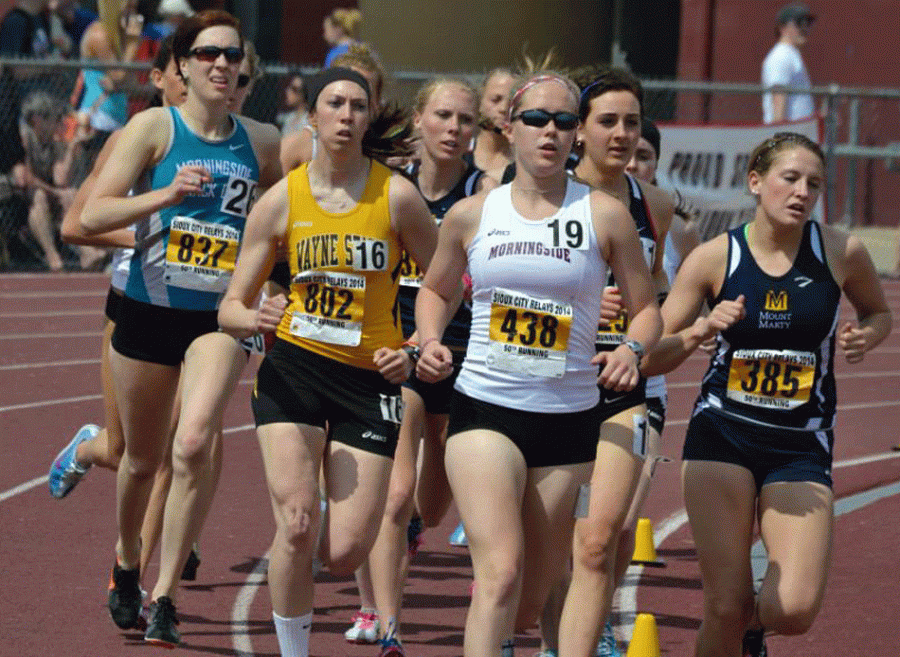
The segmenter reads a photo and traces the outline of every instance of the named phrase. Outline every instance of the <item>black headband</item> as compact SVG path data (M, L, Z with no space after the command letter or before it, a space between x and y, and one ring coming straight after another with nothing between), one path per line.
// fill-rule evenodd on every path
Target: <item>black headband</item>
M317 74L308 79L306 87L307 91L307 105L310 109L314 108L318 97L323 89L330 83L340 80L346 80L357 84L365 90L368 99L371 99L371 92L369 84L363 75L352 69L343 67L333 67L324 69Z

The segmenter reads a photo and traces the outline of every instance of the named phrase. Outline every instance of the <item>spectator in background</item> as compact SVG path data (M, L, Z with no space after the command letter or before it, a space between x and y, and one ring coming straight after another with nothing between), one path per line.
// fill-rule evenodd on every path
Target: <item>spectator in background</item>
M308 123L308 110L305 99L304 82L302 74L296 73L289 78L284 93L284 103L285 111L279 113L276 119L276 123L280 128L283 137L303 129Z
M348 52L351 46L358 38L359 26L362 20L362 13L357 9L337 8L323 20L323 38L330 47L322 68L328 68L336 57Z
M0 55L39 58L47 57L51 53L52 47L49 26L45 12L48 5L48 0L17 0L14 5L4 17L0 26Z
M808 89L811 87L810 78L799 48L807 43L809 29L816 18L807 6L801 3L795 3L782 7L778 14L777 21L777 31L778 41L765 58L762 65L762 85L766 87L779 86ZM785 121L799 120L814 115L815 107L812 95L808 93L790 93L774 91L767 91L763 97L763 121L767 124Z
M195 11L187 0L162 0L159 4L157 12L161 21L153 25L163 38L175 32L183 20L193 15Z
M72 0L50 0L47 7L50 29L50 37L55 51L68 58L77 56L80 42L87 27L97 19L96 14L81 7L79 2Z
M24 178L30 202L28 225L34 238L38 243L51 271L60 271L63 266L63 260L56 246L57 224L71 203L76 190L71 186L71 172L76 159L81 156L84 135L80 134L67 145L60 136L64 111L62 102L43 91L33 91L26 98L21 108L22 126L21 137L25 152ZM82 268L90 269L103 260L104 251L87 246L78 248Z

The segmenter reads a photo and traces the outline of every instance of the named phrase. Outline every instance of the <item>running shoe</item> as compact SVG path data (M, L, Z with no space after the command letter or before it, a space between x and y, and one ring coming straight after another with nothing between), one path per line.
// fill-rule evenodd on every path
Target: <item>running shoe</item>
M379 657L405 657L405 654L399 640L392 636L392 637L381 640L381 652L379 653Z
M557 657L557 651L552 649L545 649L536 654L535 657Z
M468 543L465 529L462 523L459 524L450 536L449 539L449 544L454 546L467 547Z
M346 641L353 643L375 644L378 640L380 625L377 614L360 610L352 618L353 624L344 634Z
M764 639L764 629L758 629L756 630L747 630L743 638L742 645L742 657L767 657L767 651Z
M607 621L603 629L603 632L597 646L596 657L623 657L618 649L617 642L611 622Z
M189 554L181 575L180 579L187 581L196 581L197 569L201 562L196 544L195 543Z
M142 592L140 586L140 575L139 568L129 570L121 569L117 562L114 566L109 583L108 606L113 622L121 629L131 629L137 627L140 621L142 602Z
M411 519L407 529L408 549L408 553L410 557L414 557L419 550L423 542L422 536L424 529L422 521L420 517L414 515Z
M162 596L150 604L149 621L144 638L145 641L154 645L171 649L178 645L181 640L180 634L175 627L179 622L176 616L176 608L170 597Z
M91 464L85 467L77 463L76 456L77 449L80 444L95 437L101 429L97 426L89 423L80 428L78 432L55 458L49 471L49 491L54 498L61 499L68 495L90 468Z

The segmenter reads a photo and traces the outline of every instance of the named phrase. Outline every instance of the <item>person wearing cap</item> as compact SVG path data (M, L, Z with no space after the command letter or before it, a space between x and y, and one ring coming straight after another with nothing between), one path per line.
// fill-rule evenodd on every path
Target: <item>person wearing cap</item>
M175 32L184 19L190 17L195 13L188 0L162 0L157 11L161 21L153 25L164 37Z
M777 19L777 29L778 41L765 58L762 65L762 85L768 88L773 86L808 89L811 87L810 78L800 50L807 42L809 28L816 18L807 6L801 3L785 5L779 12ZM789 93L782 91L767 91L763 97L763 121L767 124L785 121L794 121L812 116L816 111L812 95L808 93Z

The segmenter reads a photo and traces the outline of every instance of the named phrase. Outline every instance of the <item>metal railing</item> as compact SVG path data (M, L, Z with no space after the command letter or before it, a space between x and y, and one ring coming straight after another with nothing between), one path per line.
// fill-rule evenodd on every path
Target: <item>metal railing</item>
M810 93L819 100L824 128L822 145L827 157L826 200L831 211L830 221L851 226L858 220L860 201L857 181L863 163L863 181L872 179L872 163L884 160L892 171L900 165L900 89L829 86L814 87L810 90L775 89ZM150 63L105 64L72 60L35 60L0 57L0 128L5 127L0 144L0 163L6 162L11 136L19 132L8 125L17 120L22 100L33 90L48 92L69 112L73 111L70 100L81 69L119 69L134 72L131 83L125 89L132 111L140 108L152 96L153 88L145 80ZM663 121L711 123L758 123L760 118L760 98L767 89L755 84L680 81L676 80L644 80L646 113L652 118ZM244 113L261 121L275 122L282 103L286 78L296 73L310 74L317 69L272 63L264 65L265 76L257 81L244 109ZM409 105L419 86L435 74L414 71L403 71L390 74L384 96ZM23 233L22 203L13 204L17 216L11 218L3 205L3 196L13 185L0 166L0 237L8 237L13 228ZM862 203L864 210L872 205L871 185L863 182L865 193ZM479 75L464 72L463 76L477 82ZM23 198L28 199L27 190L19 190ZM29 74L17 77L16 72ZM90 169L87 161L82 168Z

